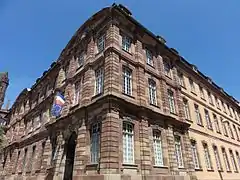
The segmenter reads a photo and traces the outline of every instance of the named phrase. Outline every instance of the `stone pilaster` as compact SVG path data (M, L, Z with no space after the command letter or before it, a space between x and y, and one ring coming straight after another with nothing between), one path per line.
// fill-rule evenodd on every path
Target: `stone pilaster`
M169 165L170 173L173 175L178 175L179 173L178 167L177 165L177 161L175 153L174 136L173 131L173 127L170 125L168 125L167 130L167 134L166 132L167 137L168 149Z
M141 119L139 125L139 132L140 150L141 162L140 166L141 174L150 174L151 168L152 167L151 160L150 151L151 153L150 147L150 143L149 134L148 129L149 131L148 125L148 121L144 119Z
M82 96L81 103L82 105L86 105L90 103L91 101L91 99L94 95L94 89L95 83L92 82L95 82L95 73L93 69L89 68L84 74L83 82L82 87L83 87L82 90Z
M121 136L119 132L120 124L119 117L119 113L120 112L111 110L111 112L109 112L103 117L102 124L101 140L100 161L100 173L103 174L113 174L120 173L119 170L120 170L119 163L120 159L119 154L120 147L119 146L121 140Z
M137 82L137 96L138 102L140 106L146 106L148 102L148 98L146 96L146 92L147 94L146 89L147 91L146 84L149 82L146 82L145 73L143 68L142 67L138 67L138 69L136 69L137 73L136 71L137 78L136 76Z

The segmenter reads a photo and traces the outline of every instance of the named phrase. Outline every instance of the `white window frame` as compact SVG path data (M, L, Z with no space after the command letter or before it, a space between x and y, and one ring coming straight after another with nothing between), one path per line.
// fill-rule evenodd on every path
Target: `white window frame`
M209 171L210 170L212 169L211 158L209 152L208 145L204 143L203 145L204 155L204 156L206 167Z
M91 146L90 147L90 162L93 164L97 164L99 162L100 146L100 139L101 125L100 123L96 123L91 126L90 139Z
M230 166L227 154L225 148L222 148L222 153L225 165L227 171L228 171L232 170L230 168Z
M208 95L208 99L210 104L213 104L212 94L208 91L207 93Z
M208 110L205 109L204 111L205 113L205 117L208 129L213 130L212 124Z
M197 145L195 141L191 141L191 148L193 160L194 165L195 169L200 169L200 165L199 160L197 149Z
M189 83L191 88L191 92L194 92L195 94L195 87L194 82L190 77L189 79Z
M149 81L149 98L150 104L155 105L157 105L157 97L156 82L154 80L150 79L149 79L148 83Z
M237 172L238 170L236 163L236 161L232 150L229 150L230 157L232 164L234 172Z
M240 159L239 152L238 151L234 152L236 153L236 157L238 162L239 169L240 167Z
M134 164L134 125L132 123L124 121L123 124L123 130L122 128L123 136L123 163L126 164Z
M205 99L205 96L203 87L199 85L200 97L203 99Z
M162 143L161 132L159 131L155 131L154 129L153 134L153 139L154 155L155 165L158 166L164 166L163 158L163 154Z
M213 148L215 158L216 162L216 165L218 170L222 170L222 167L219 154L217 146L214 145Z
M154 65L153 62L153 56L152 52L148 49L146 49L146 57L147 63L148 65L153 66Z
M168 90L168 97L169 105L170 113L174 113L175 115L176 111L175 107L176 109L175 105L174 92L172 90L168 89L167 92Z
M188 101L187 99L183 98L183 104L184 114L186 119L188 120L192 119L190 117L190 111Z
M199 125L203 125L202 118L199 110L199 106L196 104L194 104L195 112L198 126Z
M130 52L131 48L131 38L129 36L125 35L123 35L122 38L122 49L125 51Z
M220 133L220 128L218 119L216 114L213 114L213 116L215 127L217 132Z
M127 67L123 67L123 93L128 95L131 96L132 96L132 71L131 69Z
M95 94L97 95L102 93L103 92L104 84L104 71L103 67L99 68L95 71Z
M178 168L184 168L183 154L182 149L181 137L176 135L175 135L174 139L175 147L175 153L178 165Z
M105 48L105 35L102 35L98 37L97 41L97 45L98 51L99 53L103 51Z

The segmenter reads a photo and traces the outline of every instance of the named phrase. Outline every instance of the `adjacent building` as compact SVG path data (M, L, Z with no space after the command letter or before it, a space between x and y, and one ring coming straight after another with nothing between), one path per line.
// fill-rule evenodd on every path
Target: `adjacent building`
M103 9L95 14L79 28L60 55L56 62L41 76L31 88L24 89L17 98L8 115L8 130L6 134L8 143L4 149L4 155L2 159L2 176L6 179L62 179L66 180L77 179L81 180L90 179L164 179L168 180L198 179L202 180L223 179L239 179L240 160L239 155L239 110L238 102L230 96L199 71L196 66L190 64L173 49L166 46L166 42L161 36L156 36L144 27L133 18L131 12L122 5L114 5Z
M4 103L5 96L7 88L9 83L8 74L7 72L0 72L0 125L5 125L6 121L6 119L5 118L8 113L8 107L4 108L2 108L2 107Z

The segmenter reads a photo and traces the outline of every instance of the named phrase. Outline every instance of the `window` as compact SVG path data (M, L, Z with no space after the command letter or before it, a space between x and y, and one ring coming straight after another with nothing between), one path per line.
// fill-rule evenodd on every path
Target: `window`
M179 72L178 73L179 84L183 87L185 87L184 78L183 74Z
M213 105L213 101L211 93L208 91L208 97L209 103Z
M222 152L225 165L227 171L230 171L230 166L226 152L224 148L222 148Z
M74 85L74 92L73 101L73 105L75 105L79 103L80 93L80 82L76 82Z
M123 36L122 39L122 49L128 52L130 52L131 44L131 39L127 36Z
M172 91L168 89L168 98L170 111L171 113L175 113L175 106L174 95L173 91Z
M217 168L218 170L222 170L222 168L220 159L218 151L217 146L213 146L213 149L216 162Z
M23 173L25 168L27 156L27 149L24 150L24 155L22 167L22 171Z
M123 162L127 164L134 164L134 133L133 124L132 124L128 122L123 122Z
M236 126L233 124L233 128L236 135L238 142L240 140L239 137Z
M105 35L100 36L97 40L97 44L98 52L102 52L104 50L105 46Z
M190 120L190 114L189 109L188 100L184 98L183 100L183 104L184 114L186 119Z
M84 52L81 52L81 53L78 58L78 63L79 67L82 67L84 62ZM103 47L103 49L104 49L104 48Z
M33 169L32 164L34 160L36 151L36 146L33 146L32 151L32 156L30 162L30 169L29 167L30 171L32 171L32 167Z
M189 79L189 83L191 88L191 92L195 92L195 88L193 80L190 78Z
M149 96L150 104L157 105L157 101L156 90L156 82L153 80L149 80Z
M228 136L228 134L225 122L224 123L222 116L221 118L221 122L223 130L224 135L227 136Z
M214 124L217 132L220 133L220 129L218 120L216 114L213 114Z
M215 95L215 101L217 108L221 109L220 108L220 103L217 97Z
M124 67L123 70L123 93L131 96L132 94L132 70L126 67Z
M98 163L99 159L99 155L100 149L99 150L100 138L100 125L101 124L97 123L93 125L92 124L90 138L91 144L91 148L90 146L91 152L91 163Z
M163 152L162 148L161 133L160 131L153 131L153 139L154 153L155 165L159 166L163 166Z
M200 96L201 98L205 99L205 97L203 89L199 84Z
M96 70L95 73L95 79L96 83L95 81L96 85L95 83L96 91L96 95L102 93L103 91L104 79L103 68L100 68Z
M232 130L231 126L229 122L227 122L228 129L230 133L231 138L234 139L233 131Z
M207 144L204 143L203 145L204 151L204 156L207 169L210 170L212 169L210 156Z
M230 106L229 108L229 104L228 106L229 112L231 117L233 117L233 112L232 114L233 110Z
M212 124L212 123L209 116L209 112L205 109L205 116L208 129L212 130L213 129Z
M198 155L197 151L196 142L195 141L191 141L191 149L192 153L193 161L195 168L196 169L200 169L200 167Z
M236 120L238 120L238 116L236 111L234 111L234 115Z
M240 157L238 152L236 150L236 156L238 163L238 164L240 168Z
M226 114L226 109L225 105L223 101L221 101L222 106L223 108L223 110Z
M171 70L171 68L170 63L165 60L163 62L164 67L164 71L165 75L169 76L167 77L172 77Z
M232 163L233 169L236 173L238 171L236 163L233 152L231 151L233 150L229 150L230 158Z
M147 49L146 50L147 64L151 66L153 66L153 55L151 51Z
M196 117L197 121L198 126L199 125L203 125L201 115L199 110L199 106L196 104L194 104Z
M181 140L180 136L175 136L175 152L178 165L179 168L183 168L184 167L183 160L182 149L181 144Z

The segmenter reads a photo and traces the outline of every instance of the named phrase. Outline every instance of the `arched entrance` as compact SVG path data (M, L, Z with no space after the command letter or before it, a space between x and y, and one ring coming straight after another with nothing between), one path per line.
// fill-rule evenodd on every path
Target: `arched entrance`
M66 156L65 165L64 176L63 180L72 180L73 172L74 159L75 155L76 142L77 136L76 132L73 132L70 137L66 145L65 144L66 152Z

